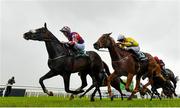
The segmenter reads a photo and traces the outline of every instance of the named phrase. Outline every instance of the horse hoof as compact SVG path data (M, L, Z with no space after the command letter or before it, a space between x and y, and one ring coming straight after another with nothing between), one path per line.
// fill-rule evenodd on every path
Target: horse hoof
M94 102L95 101L94 98L90 98L92 99L89 101Z
M113 95L111 98L111 101L113 101Z
M84 95L80 95L79 98L82 98L83 96Z
M53 92L51 90L48 94L49 96L53 96Z
M132 98L127 98L127 100L132 100Z
M69 100L73 100L74 99L74 95L71 95Z
M122 96L126 96L126 94L122 94Z

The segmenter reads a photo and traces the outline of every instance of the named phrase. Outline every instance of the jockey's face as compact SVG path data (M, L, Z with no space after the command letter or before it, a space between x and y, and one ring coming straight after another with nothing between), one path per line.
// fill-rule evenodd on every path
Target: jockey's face
M65 32L64 32L63 33L67 38L69 33Z

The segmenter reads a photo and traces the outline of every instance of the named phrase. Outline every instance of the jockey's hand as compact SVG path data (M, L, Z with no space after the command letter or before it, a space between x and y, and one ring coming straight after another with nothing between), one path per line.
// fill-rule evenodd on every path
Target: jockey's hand
M126 46L123 47L124 50L128 50Z
M69 41L68 43L69 45L73 45L76 44L72 41Z

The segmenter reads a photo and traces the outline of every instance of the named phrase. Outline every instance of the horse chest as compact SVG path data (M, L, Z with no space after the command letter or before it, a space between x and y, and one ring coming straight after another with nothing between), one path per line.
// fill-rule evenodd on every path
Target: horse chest
M48 60L48 65L50 69L57 70L58 71L63 69L63 63L57 60Z

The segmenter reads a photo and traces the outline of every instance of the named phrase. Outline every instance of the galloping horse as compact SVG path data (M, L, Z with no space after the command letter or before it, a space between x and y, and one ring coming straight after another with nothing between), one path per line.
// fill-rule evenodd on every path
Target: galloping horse
M104 61L104 70L100 73L99 74L99 79L98 77L99 81L98 80L99 87L101 87L107 86L107 78L110 74L109 68L108 67L106 63ZM125 84L121 78L119 77L115 79L111 82L111 86L117 90L121 94L121 98L123 101L123 96L126 94L123 94L120 88L120 83L124 84L125 86ZM96 85L93 81L93 83L81 96L80 94L80 99L82 97L88 92L95 87L96 87ZM98 91L100 96L100 99L102 99L101 93L99 89L97 87L92 94L91 99L93 101L94 101L94 97L96 92Z
M151 101L153 97L153 94L158 95L159 98L161 99L160 95L157 90L157 89L162 87L162 93L165 93L163 94L170 98L174 97L173 96L174 93L174 96L178 96L177 95L175 92L177 81L179 80L177 75L176 78L174 74L170 69L166 69L164 70L168 73L167 74L166 76L163 71L162 74L167 81L168 85L164 85L164 87L160 81L159 83L159 80L155 78L154 79L155 83L153 84L151 90L152 90ZM171 83L172 81L173 85Z
M176 77L173 72L169 69L165 69L165 71L166 71L168 75L166 76L167 75L163 75L166 79L172 81L172 82L174 85L174 95L177 96L177 94L175 92L176 86L177 88L177 83L179 79L177 75Z
M30 31L24 34L24 38L27 40L33 40L44 41L46 46L47 51L49 56L48 63L50 70L49 72L40 78L39 82L44 92L45 94L46 92L49 96L52 95L53 95L53 93L47 90L43 82L44 80L55 76L60 75L63 77L65 89L66 92L76 94L81 93L84 91L82 90L87 84L86 77L88 73L92 78L94 81L95 79L94 77L100 73L98 72L101 72L103 68L103 63L100 57L96 52L92 51L87 51L88 56L79 56L77 57L73 55L69 55L69 51L72 52L72 49L69 49L66 45L66 44L59 41L47 28L46 24L45 22L44 27L36 29L37 30L31 31ZM81 74L81 79L82 83L81 87L74 91L70 90L69 91L69 87L70 77L71 73L75 73L76 72L80 72Z
M108 78L108 91L111 98L112 98L112 94L110 86L110 82L117 77L123 76L127 76L127 80L126 85L125 87L127 91L130 91L129 86L132 81L133 76L136 75L136 85L132 93L128 99L129 100L131 100L134 94L138 92L139 85L140 83L140 79L143 74L145 74L145 72L149 72L148 73L149 82L148 83L144 85L143 90L144 91L146 90L147 86L153 83L152 75L154 74L158 77L163 81L165 82L165 80L163 76L161 75L161 71L160 66L159 66L151 55L146 53L145 55L148 57L148 63L147 61L143 63L139 63L131 53L118 47L113 38L109 36L112 34L110 33L106 33L108 34L103 34L94 45L94 48L98 50L101 48L108 48L111 58L112 62L112 66L114 70L114 71ZM142 66L143 65L145 66Z

